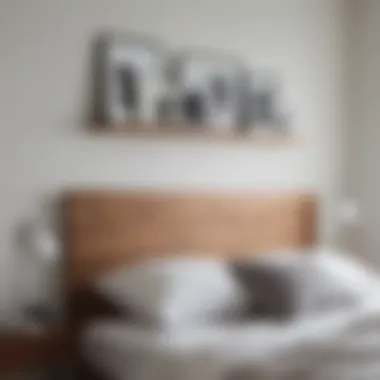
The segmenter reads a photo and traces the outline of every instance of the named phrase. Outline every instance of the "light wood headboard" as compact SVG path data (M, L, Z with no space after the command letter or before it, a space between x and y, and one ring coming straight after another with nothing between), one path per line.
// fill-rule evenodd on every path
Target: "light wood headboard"
M85 286L97 277L116 266L154 257L169 255L184 255L204 252L230 258L246 255L258 254L269 250L307 247L313 244L315 236L315 199L312 195L296 194L283 194L261 195L213 193L200 194L146 193L117 190L108 190L102 191L92 190L90 191L77 191L67 194L64 207L69 286L75 288Z
M279 194L265 195L212 193L200 194L146 193L117 190L73 191L66 194L63 207L65 234L66 232L68 325L77 339L82 335L78 332L93 318L114 316L117 311L114 306L94 292L92 284L93 280L115 267L145 259L169 255L182 256L200 254L214 255L231 259L246 256L262 254L270 250L300 248L311 246L315 239L316 200L312 195L302 194ZM78 379L103 379L81 358L79 344L77 344L75 371Z

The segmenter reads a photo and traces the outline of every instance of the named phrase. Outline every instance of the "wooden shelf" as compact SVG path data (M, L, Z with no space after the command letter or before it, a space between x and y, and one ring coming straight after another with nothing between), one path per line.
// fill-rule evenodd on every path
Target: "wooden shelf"
M137 124L130 125L96 126L93 131L98 135L116 137L154 138L165 139L177 139L205 141L215 141L236 142L249 143L255 145L272 146L270 145L278 146L292 144L297 140L293 134L266 130L257 128L256 132L243 133L217 132L211 128L197 127L195 126L191 128L180 126L172 126Z

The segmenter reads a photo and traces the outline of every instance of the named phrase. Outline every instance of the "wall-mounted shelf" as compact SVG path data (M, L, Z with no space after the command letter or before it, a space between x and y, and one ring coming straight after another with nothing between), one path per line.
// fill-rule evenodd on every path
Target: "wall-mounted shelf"
M236 142L249 143L253 145L264 146L279 146L291 144L298 140L294 134L287 132L270 131L270 128L256 128L256 132L243 133L217 132L214 128L196 127L197 126L190 127L177 125L175 126L168 126L154 124L150 125L146 124L127 124L125 125L114 125L110 126L104 125L98 125L94 128L94 132L98 135L121 138L134 137L140 138L177 139L205 141L213 141Z

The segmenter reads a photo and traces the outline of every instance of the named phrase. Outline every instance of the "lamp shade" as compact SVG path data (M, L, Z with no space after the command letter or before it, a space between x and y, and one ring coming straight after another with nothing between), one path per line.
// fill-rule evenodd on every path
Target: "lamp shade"
M32 259L36 260L51 261L56 259L60 252L60 246L59 241L57 235L52 228L37 222L33 222L35 223L30 223L24 235L25 241L25 247L28 255L32 255Z

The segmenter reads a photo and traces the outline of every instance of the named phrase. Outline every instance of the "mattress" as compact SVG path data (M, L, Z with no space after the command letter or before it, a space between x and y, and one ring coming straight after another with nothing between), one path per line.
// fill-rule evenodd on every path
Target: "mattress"
M331 349L352 323L358 311L333 313L327 317L310 319L279 324L254 322L234 325L225 325L158 331L137 326L121 321L98 321L89 326L83 337L83 347L85 355L92 365L109 376L118 379L139 380L143 379L158 380L194 380L245 379L254 380L275 378L279 380L279 374L310 372L323 359L322 353L327 352L327 347ZM330 372L335 374L332 367Z

